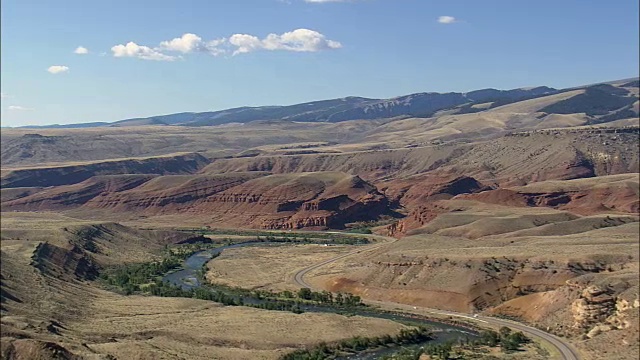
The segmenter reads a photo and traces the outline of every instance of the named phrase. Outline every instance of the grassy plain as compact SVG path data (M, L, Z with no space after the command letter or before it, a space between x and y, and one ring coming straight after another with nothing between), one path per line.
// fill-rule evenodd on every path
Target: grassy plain
M273 246L247 247L239 249L227 249L218 257L207 264L208 270L206 277L211 282L244 288L259 289L265 289L277 291L290 290L296 290L300 288L293 280L295 273L302 268L353 251L353 246L294 245L293 245L279 245Z

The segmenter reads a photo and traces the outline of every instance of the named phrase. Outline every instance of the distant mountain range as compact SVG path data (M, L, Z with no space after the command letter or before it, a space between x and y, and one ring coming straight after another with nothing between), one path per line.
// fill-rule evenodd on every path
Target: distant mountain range
M585 89L584 93L541 110L548 113L566 114L571 113L583 113L605 117L602 122L615 120L631 114L631 106L637 100L637 96L631 96L623 87L638 87L638 79L634 78L576 88L559 90L545 86L507 90L485 89L464 93L455 92L445 93L418 93L387 99L374 99L358 97L350 97L283 106L243 107L211 112L188 112L142 118L127 119L111 123L97 122L63 125L27 126L23 128L69 128L110 127L153 125L188 126L213 126L234 123L247 123L255 121L268 121L279 120L301 122L339 122L353 120L366 120L405 117L428 117L437 116L439 112L446 111L450 114L459 114L483 111L504 105L578 89ZM484 103L484 106L473 106Z

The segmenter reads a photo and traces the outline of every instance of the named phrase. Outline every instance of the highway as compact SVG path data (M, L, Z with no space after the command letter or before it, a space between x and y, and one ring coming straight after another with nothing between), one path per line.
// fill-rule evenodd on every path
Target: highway
M507 326L511 328L522 332L530 337L537 338L545 341L556 349L563 360L581 360L579 354L565 340L536 328L513 321L486 316L479 315L475 316L468 314L433 309L421 307L413 307L433 314L464 318L480 323L479 325L492 325L498 327ZM378 235L364 235L368 237L373 237L386 240L386 242L373 244L319 263L314 264L298 271L294 276L294 280L299 286L314 289L311 285L304 280L304 276L311 271L319 268L344 258L372 251L393 242L397 241L397 239ZM392 303L384 303L373 301L367 301L368 303L388 305ZM338 233L346 235L355 235L338 232L329 232L332 233Z

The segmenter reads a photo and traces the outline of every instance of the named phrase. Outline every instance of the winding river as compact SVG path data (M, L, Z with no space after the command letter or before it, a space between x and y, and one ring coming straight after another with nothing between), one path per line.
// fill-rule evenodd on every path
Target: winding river
M381 312L368 309L352 308L345 310L319 305L306 304L299 307L304 311L308 312L345 314L384 319L429 327L434 333L436 338L427 342L428 343L442 343L451 341L456 342L463 339L474 339L479 335L474 331L464 327L438 322L414 315L397 313ZM182 269L168 274L163 277L163 281L173 284L187 290L202 286L198 277L200 271L204 265L215 256L227 249L255 246L287 246L287 243L251 242L245 242L196 252L184 261ZM352 355L340 359L368 360L374 359L397 352L399 348L392 347L373 350ZM257 304L263 301L253 298L242 298L245 303ZM427 343L412 345L407 347L418 347L426 344Z

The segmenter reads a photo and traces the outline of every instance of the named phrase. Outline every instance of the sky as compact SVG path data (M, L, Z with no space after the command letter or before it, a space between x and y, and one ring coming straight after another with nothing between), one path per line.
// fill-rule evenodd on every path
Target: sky
M285 105L346 96L386 98L418 92L462 92L485 88L505 89L543 85L560 88L639 76L638 0L547 0L525 1L503 0L272 0L2 0L0 16L1 56L0 69L2 126L57 124L118 120L181 112L211 111L243 106Z

